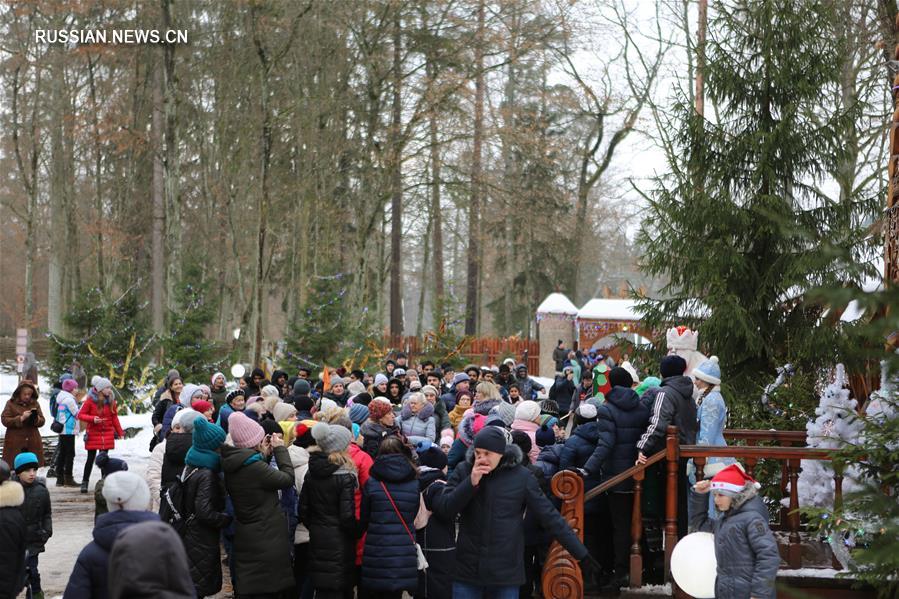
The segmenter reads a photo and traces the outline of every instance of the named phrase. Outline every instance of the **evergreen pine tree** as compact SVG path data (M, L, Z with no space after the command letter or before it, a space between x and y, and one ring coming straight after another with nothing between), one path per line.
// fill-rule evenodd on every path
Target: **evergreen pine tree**
M327 362L332 364L341 357L340 344L346 340L352 326L343 299L347 292L347 277L342 272L333 275L314 277L311 282L312 287L307 305L297 311L297 316L290 325L290 333L287 340L287 362L291 367L308 366L319 366Z
M821 107L839 94L840 44L828 29L834 23L830 3L818 0L796 3L789 0L732 1L716 5L708 29L705 78L707 96L716 107L714 121L699 116L685 97L675 107L672 121L659 128L673 132L667 140L670 174L659 178L639 238L644 252L643 271L667 281L659 299L642 298L648 324L662 330L667 323L690 324L701 332L704 347L713 348L735 389L757 389L780 362L789 360L808 370L835 359L840 332L822 317L826 306L803 301L802 294L813 287L834 285L855 277L852 255L865 231L852 225L852 201L835 202L823 196L817 186L841 161L842 133L853 114Z
M178 310L169 313L169 335L163 340L164 354L163 371L174 368L178 370L184 380L206 383L213 372L221 370L226 361L226 350L210 340L208 328L214 321L216 316L216 304L207 297L206 289L202 286L191 283L200 279L199 270L189 268L183 279L183 283L176 289Z

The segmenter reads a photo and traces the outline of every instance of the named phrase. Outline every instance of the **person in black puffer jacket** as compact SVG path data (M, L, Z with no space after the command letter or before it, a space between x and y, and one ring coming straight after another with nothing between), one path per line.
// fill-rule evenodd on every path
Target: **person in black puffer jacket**
M453 592L466 593L491 592L517 595L519 586L525 582L524 561L524 535L522 520L524 511L533 512L544 529L561 543L576 560L586 560L589 556L586 548L541 491L535 477L521 465L523 457L520 449L507 441L507 433L496 426L487 426L478 433L465 461L454 470L446 486L433 500L434 512L447 519L460 515ZM582 568L588 564L582 561Z
M294 486L294 474L291 459L280 435L267 436L261 426L239 411L229 416L229 430L233 447L225 444L221 449L225 484L233 504L236 523L232 554L235 568L236 593L238 597L258 595L277 597L285 597L292 593L295 584L290 557L290 542L286 536L287 523L279 503L279 491ZM267 461L273 454L278 468L274 470Z
M352 599L355 576L355 552L357 527L354 494L357 483L356 468L347 451L353 434L343 426L320 423L312 427L312 435L317 445L309 448L308 471L302 488L298 510L300 520L309 531L310 538L309 557L307 572L312 581L317 599Z
M9 465L0 459L0 562L3 566L0 570L0 599L14 599L25 584L26 524L20 507L24 501L24 490L20 483L10 480L11 473Z
M360 593L370 599L401 599L404 591L414 592L418 585L417 554L414 537L414 521L419 508L419 488L417 469L412 461L411 450L398 437L392 436L382 441L378 455L370 469L370 477L365 485L361 510L361 528L367 531L363 553L360 586Z
M185 456L192 445L192 436L195 420L199 413L191 409L180 410L173 420L173 426L166 439L165 449L161 471L161 484L160 488L161 493L183 473Z
M225 512L225 492L219 473L221 469L221 459L217 450L224 442L226 435L222 428L209 422L202 416L197 416L192 437L193 443L185 458L186 467L184 475L185 499L188 518L183 536L184 546L186 548L190 575L198 597L214 595L222 589L222 570L220 560L220 531L231 523L232 518Z
M571 407L571 401L576 389L576 384L573 378L573 368L569 366L565 366L561 376L556 376L554 382L549 391L548 398L549 399L557 402L560 414L568 414Z
M583 467L586 472L592 474L601 473L601 483L632 467L637 457L637 441L646 429L649 418L649 410L632 388L632 377L624 368L616 367L610 373L611 391L606 394L606 400L598 410L597 424L599 432L598 442L594 451ZM612 488L608 494L609 517L612 524L615 580L618 587L626 586L628 579L628 571L631 537L631 519L633 504L633 481L629 479Z
M429 564L428 568L420 572L418 590L414 596L418 599L452 599L452 580L455 563L455 539L456 533L455 520L445 518L433 512L433 498L444 489L446 483L447 457L436 445L422 443L416 447L419 464L419 487L425 508L432 512L428 518L427 525L417 531L417 539Z
M692 395L694 388L692 380L684 374L687 365L683 357L675 355L667 355L660 362L660 373L663 377L661 386L653 401L648 427L637 442L638 454L637 463L643 463L655 453L665 448L667 427L672 424L678 427L678 440L681 445L695 445L698 430L697 407ZM677 503L677 522L679 538L687 534L687 492L689 485L686 473L687 459L682 458L678 464Z

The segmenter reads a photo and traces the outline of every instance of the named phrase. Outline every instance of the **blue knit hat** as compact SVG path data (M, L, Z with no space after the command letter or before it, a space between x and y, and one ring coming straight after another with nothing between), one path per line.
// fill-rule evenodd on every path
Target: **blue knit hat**
M714 385L720 385L721 381L721 374L717 356L713 356L702 363L693 370L692 374L695 378Z
M14 468L16 473L19 474L22 472L31 468L39 468L39 461L37 455L31 452L24 452L17 455L14 460Z
M369 417L369 410L367 406L361 404L353 403L349 410L349 416L352 422L361 426Z
M220 426L210 423L201 415L194 420L194 429L192 435L192 445L185 456L185 464L217 470L220 464L220 457L217 450L225 441L226 433Z

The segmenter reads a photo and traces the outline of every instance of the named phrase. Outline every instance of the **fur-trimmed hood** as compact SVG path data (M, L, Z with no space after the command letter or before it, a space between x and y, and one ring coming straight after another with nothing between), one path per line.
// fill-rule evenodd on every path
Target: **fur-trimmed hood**
M417 414L413 414L410 404L408 400L404 405L401 412L401 419L406 420L415 415L419 420L426 421L432 417L435 409L433 405L426 401Z
M0 484L0 508L9 507L17 507L23 505L25 496L23 486L18 482L9 480Z
M729 515L735 514L744 508L749 509L757 508L757 506L751 505L747 505L752 499L758 497L758 489L755 482L747 482L739 493L732 496L732 501L731 506L727 513ZM766 509L763 514L767 519L768 517ZM761 508L764 508L763 503Z
M512 444L508 444L502 458L497 466L496 470L501 470L515 467L521 465L524 457L520 448L516 445ZM473 466L475 450L474 446L470 446L466 453L466 462Z

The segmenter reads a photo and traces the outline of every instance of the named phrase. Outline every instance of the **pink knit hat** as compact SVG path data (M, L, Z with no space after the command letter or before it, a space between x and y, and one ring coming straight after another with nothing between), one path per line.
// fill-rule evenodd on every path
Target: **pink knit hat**
M63 381L61 386L63 390L70 393L78 388L78 383L73 379L68 379Z
M242 412L233 412L228 419L228 428L234 447L239 448L251 448L256 446L263 440L265 433L263 429L259 424L243 414Z

